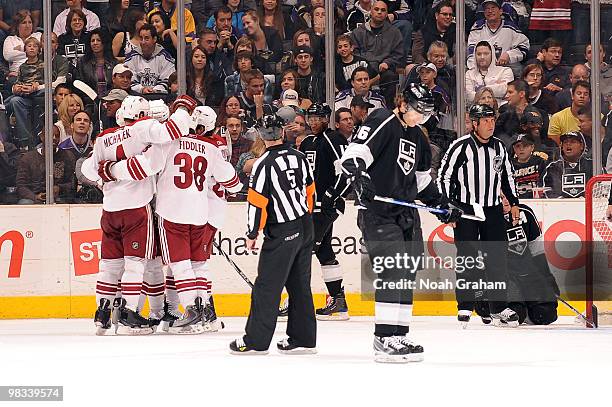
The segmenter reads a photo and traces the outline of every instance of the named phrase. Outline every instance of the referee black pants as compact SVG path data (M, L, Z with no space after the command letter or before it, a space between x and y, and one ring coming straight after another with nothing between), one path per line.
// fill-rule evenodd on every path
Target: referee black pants
M316 347L316 322L311 287L311 268L313 237L312 215L308 214L294 221L266 226L264 231L265 235L258 263L258 274L252 291L250 312L246 326L245 343L257 350L268 350L276 327L278 310L282 289L286 287L289 297L288 320L286 333L297 346Z
M506 289L489 290L471 287L467 288L460 288L458 284L465 282L470 283L481 282L496 282L505 283L505 287L508 288L507 255L507 239L505 222L502 205L483 208L486 220L482 222L463 218L458 221L454 230L454 238L457 251L457 260L456 269L457 285L455 291L459 310L474 310L476 301L488 300L490 313L499 313L508 306ZM484 269L478 267L478 261L469 259L476 259L482 255L480 264L484 263ZM466 262L464 266L458 266L460 259Z

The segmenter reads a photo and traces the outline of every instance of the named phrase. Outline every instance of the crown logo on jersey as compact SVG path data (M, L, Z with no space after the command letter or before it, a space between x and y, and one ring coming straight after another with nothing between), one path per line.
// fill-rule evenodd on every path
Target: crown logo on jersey
M403 173L407 175L412 171L415 165L416 157L416 144L410 141L404 139L400 139L399 150L397 160L397 162Z

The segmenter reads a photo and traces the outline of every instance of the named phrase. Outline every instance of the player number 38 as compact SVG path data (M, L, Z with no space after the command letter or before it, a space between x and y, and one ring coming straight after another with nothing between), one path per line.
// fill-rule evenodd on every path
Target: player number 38
M205 186L205 175L207 167L207 160L202 156L198 156L193 159L188 153L179 153L174 158L174 164L179 166L179 171L182 175L174 177L174 183L177 188L182 189L188 189L194 182L198 191L203 191Z

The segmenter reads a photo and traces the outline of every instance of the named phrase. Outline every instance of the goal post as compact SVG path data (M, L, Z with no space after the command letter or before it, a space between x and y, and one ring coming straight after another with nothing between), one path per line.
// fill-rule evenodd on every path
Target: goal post
M586 291L586 316L600 325L612 325L612 223L607 218L608 201L612 179L612 174L606 174L592 177L587 184L585 195L586 259L586 271L585 275Z

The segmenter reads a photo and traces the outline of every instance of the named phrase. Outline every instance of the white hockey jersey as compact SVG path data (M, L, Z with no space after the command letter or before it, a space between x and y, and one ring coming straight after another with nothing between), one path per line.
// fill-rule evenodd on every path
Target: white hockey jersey
M209 184L208 193L209 212L208 215L208 223L217 229L221 229L225 221L226 209L227 209L226 190L221 184L217 182L213 176ZM221 152L225 160L229 161L231 155L228 148L226 140L223 136L216 134L207 138L211 140L210 141L215 143Z
M100 179L97 172L99 162L104 160L117 161L125 160L124 162L130 164L128 170L134 177L103 184L103 210L110 212L142 207L150 202L155 191L155 182L153 178L145 180L143 169L138 162L128 159L144 152L151 145L167 144L189 132L190 115L184 110L179 108L165 123L159 123L156 119L143 118L123 127L107 129L96 138L92 156L83 162L82 171L89 180L96 181ZM136 179L145 181L136 183Z
M115 164L111 170L113 176L120 180L147 181L150 176L159 173L157 180L156 213L164 219L178 224L201 225L208 223L209 211L209 206L208 192L214 183L218 183L230 192L238 192L242 186L232 165L226 161L215 140L208 137L199 137L192 134L175 140L171 143L162 145L153 145L141 154Z

